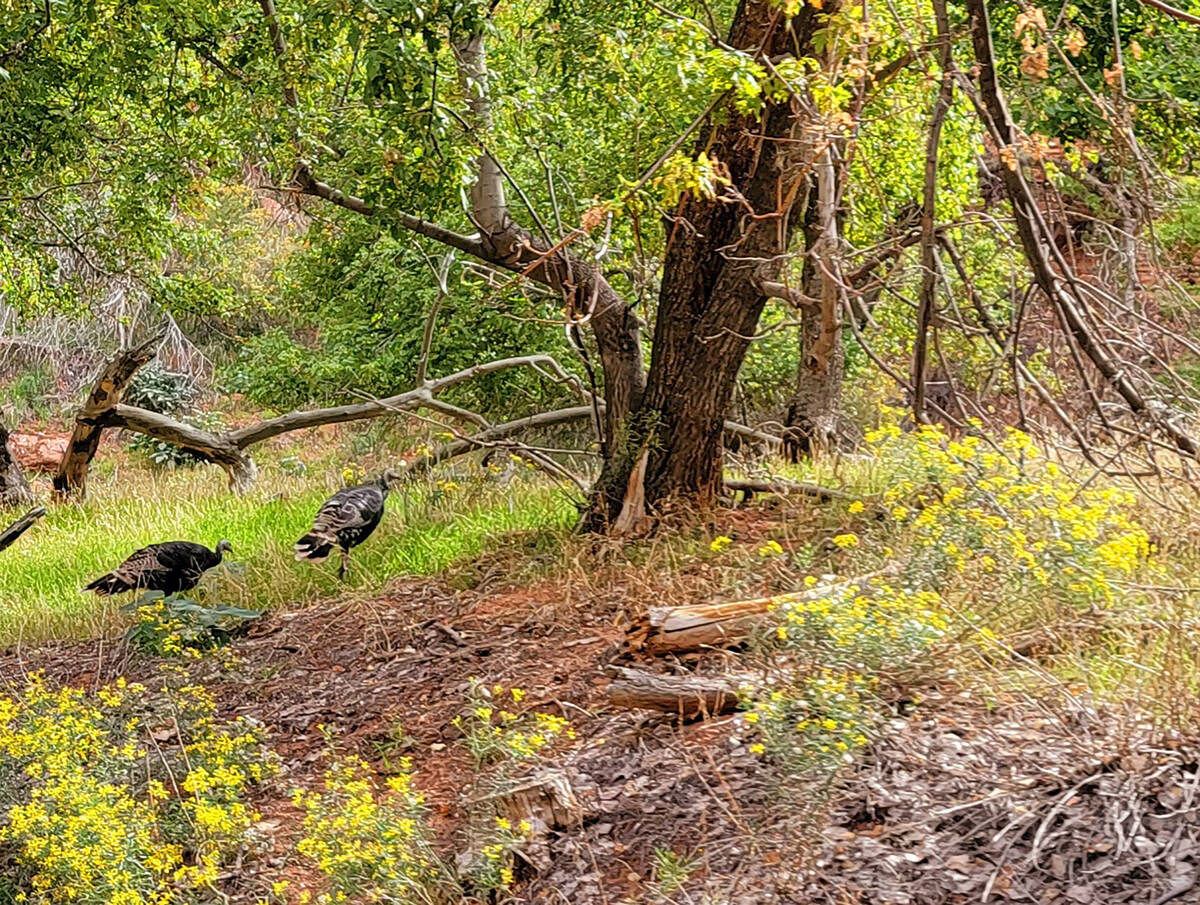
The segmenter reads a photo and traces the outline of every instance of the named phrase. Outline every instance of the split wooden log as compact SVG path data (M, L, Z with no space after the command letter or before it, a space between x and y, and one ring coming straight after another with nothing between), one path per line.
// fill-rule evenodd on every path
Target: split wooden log
M40 518L46 513L46 508L38 506L32 509L19 519L0 532L0 552L11 545L23 534Z
M715 716L737 710L739 700L736 687L725 678L702 676L664 676L635 669L613 666L608 670L614 678L607 690L608 703L618 707L649 710L676 714L682 719Z
M836 584L824 582L803 591L767 597L722 603L710 603L673 607L651 607L646 617L632 625L627 633L627 642L631 650L645 649L654 654L700 650L706 648L726 648L741 645L757 632L765 631L770 621L769 611L775 607L843 594L851 587L862 585L874 575L870 575Z

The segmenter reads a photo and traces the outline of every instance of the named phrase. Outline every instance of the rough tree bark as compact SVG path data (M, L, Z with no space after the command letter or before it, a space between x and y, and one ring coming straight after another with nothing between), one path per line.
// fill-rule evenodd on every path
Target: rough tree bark
M33 502L34 495L19 465L13 458L8 445L9 432L4 424L0 422L0 507L26 505Z
M817 301L801 310L801 357L795 390L789 402L786 418L785 452L790 460L795 461L835 446L845 365L838 311L839 288L829 274L837 249L839 228L833 200L837 197L837 171L831 160L821 159L814 191L810 192L802 223L805 253L801 276L802 294ZM832 153L827 148L824 157Z
M615 666L608 669L614 678L606 690L608 701L614 707L650 710L674 714L685 720L719 715L737 710L740 703L736 685L726 677L704 676L669 676L650 673L643 670Z
M77 417L68 446L53 481L54 490L59 496L72 493L82 497L86 495L86 483L88 468L98 449L104 427L99 420L116 406L138 369L152 359L162 336L156 335L139 346L122 352L106 366Z
M921 225L921 249L922 279L917 316L912 374L914 419L919 424L925 421L925 411L929 331L933 323L936 310L937 268L936 249L936 214L938 158L942 127L952 101L953 86L951 37L945 0L934 0L933 4L939 45L938 58L941 74L939 90L930 118L926 148Z
M767 298L763 284L778 282L796 224L793 213L803 203L805 174L819 150L812 147L821 140L805 133L809 119L794 96L779 102L766 102L760 117L740 113L730 101L716 109L699 131L696 148L718 162L729 182L713 199L693 192L685 195L666 224L667 241L649 374L643 399L630 418L630 444L613 452L613 462L599 481L583 525L588 530L605 530L615 524L632 527L673 500L701 508L714 502L722 482L722 426L737 374ZM759 59L813 56L812 38L825 16L808 4L790 22L770 0L740 0L727 43Z

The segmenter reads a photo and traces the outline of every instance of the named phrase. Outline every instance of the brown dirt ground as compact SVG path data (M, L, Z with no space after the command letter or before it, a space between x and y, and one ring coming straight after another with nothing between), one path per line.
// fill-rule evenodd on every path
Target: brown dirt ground
M286 854L298 825L289 790L317 785L328 762L328 735L341 750L358 752L385 773L400 755L412 756L418 784L428 797L442 844L450 851L468 828L467 803L481 788L452 719L460 712L471 678L527 690L521 706L568 716L579 737L553 764L569 777L584 816L576 825L551 830L532 846L522 870L521 901L583 902L643 901L652 882L654 850L665 847L696 861L693 888L721 887L730 902L765 902L761 866L780 859L769 832L758 830L770 799L770 774L739 740L731 744L736 717L684 727L668 716L613 711L605 705L603 667L622 658L625 624L646 598L645 578L626 571L623 580L543 581L528 587L461 591L432 580L399 581L378 599L266 615L219 655L206 657L192 667L192 678L211 690L224 717L247 716L263 723L283 764L283 774L263 789L256 804L275 850L248 860L227 888L234 901L251 901L282 876L294 881L294 891L314 884ZM29 672L40 671L51 681L96 688L121 676L151 685L161 664L119 643L92 641L0 651L0 685L20 686ZM709 582L702 569L675 576L668 593L675 599L703 599Z

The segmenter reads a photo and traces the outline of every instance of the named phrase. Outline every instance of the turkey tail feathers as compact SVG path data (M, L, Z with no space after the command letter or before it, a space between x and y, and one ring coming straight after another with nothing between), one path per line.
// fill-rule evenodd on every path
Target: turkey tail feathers
M296 561L311 560L322 560L329 556L334 543L328 538L309 533L305 535L294 545L295 557Z
M132 585L112 573L101 576L84 587L83 591L93 591L101 596L109 596L122 593L132 589Z

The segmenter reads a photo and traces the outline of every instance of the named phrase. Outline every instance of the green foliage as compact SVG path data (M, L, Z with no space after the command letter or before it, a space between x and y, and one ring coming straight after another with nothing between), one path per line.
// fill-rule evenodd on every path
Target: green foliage
M1178 259L1188 260L1192 258L1200 248L1200 179L1189 177L1180 181L1178 194L1174 200L1172 209L1166 218L1157 225L1157 237L1170 254Z
M187 375L169 371L156 361L152 361L137 372L123 396L124 402L162 414L175 414L188 410L196 399L197 389L192 379Z
M126 634L127 640L142 651L159 656L180 656L197 657L199 653L219 646L247 627L248 623L260 617L263 611L223 605L206 605L179 595L165 595L161 592L148 592L139 600L122 606L122 610L134 614L135 621Z
M244 392L253 402L285 410L311 403L333 404L358 399L354 392L385 396L410 388L415 380L426 318L437 299L436 282L424 258L407 237L394 238L360 218L342 221L338 229L315 238L310 248L290 260L276 312L289 324L268 329L242 343L236 360L224 369L221 380L228 389ZM434 376L465 368L480 361L538 351L553 353L566 365L575 360L561 330L547 330L541 323L559 317L556 306L544 298L528 299L516 292L497 297L455 272L449 296L440 304L428 370ZM483 376L447 394L447 399L484 412L514 415L568 401L568 392L523 369Z
M50 412L45 399L52 394L55 386L54 376L46 365L37 365L21 371L6 385L0 389L0 408L4 409L9 416L19 420L25 417L32 416L43 419L49 416Z

